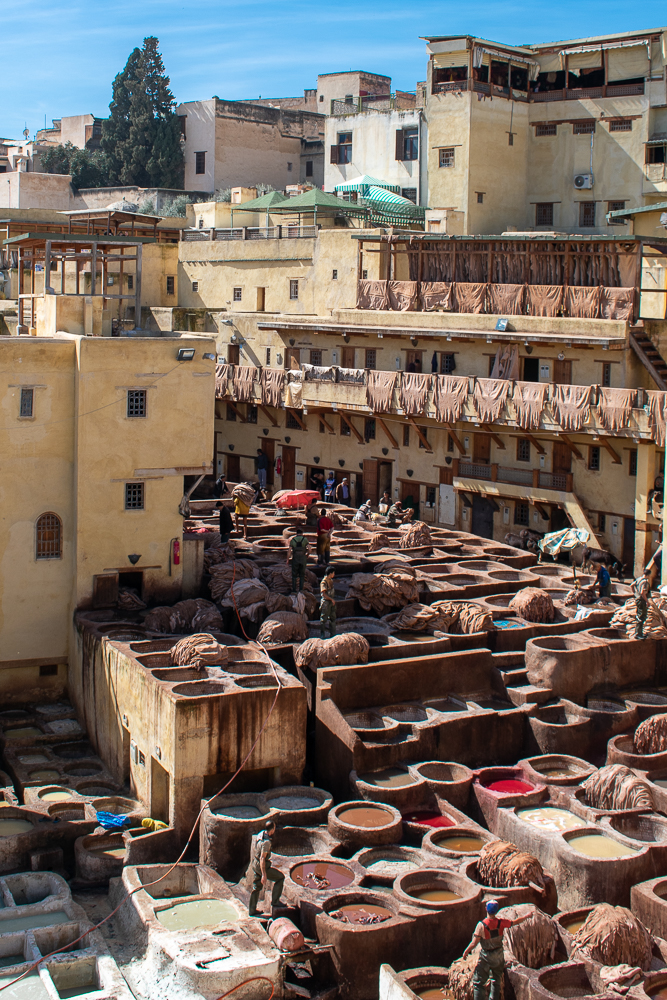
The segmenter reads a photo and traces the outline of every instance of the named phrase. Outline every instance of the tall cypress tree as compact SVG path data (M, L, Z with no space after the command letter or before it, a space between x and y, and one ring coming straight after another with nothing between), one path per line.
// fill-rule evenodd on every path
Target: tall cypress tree
M158 48L158 39L152 36L144 39L142 49L136 47L130 55L123 71L114 79L110 116L103 124L101 145L106 155L110 184L183 188L183 158L178 117L175 113L175 102Z

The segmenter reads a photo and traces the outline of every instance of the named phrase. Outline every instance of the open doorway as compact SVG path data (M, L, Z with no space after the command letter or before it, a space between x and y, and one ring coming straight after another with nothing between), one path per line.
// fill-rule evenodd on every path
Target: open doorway
M129 571L127 572L120 572L118 576L118 588L133 589L141 599L143 596L143 571Z

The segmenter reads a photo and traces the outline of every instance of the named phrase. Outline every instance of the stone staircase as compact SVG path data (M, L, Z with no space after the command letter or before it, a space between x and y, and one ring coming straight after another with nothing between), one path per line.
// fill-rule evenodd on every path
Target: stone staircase
M640 328L629 334L630 344L640 361L649 372L660 391L667 391L667 364L645 331Z

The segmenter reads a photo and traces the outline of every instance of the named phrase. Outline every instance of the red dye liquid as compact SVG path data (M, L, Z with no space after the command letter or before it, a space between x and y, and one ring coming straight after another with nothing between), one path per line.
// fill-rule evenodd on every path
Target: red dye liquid
M499 793L506 794L524 794L534 790L534 786L523 781L515 779L506 779L494 782L488 786L489 790Z
M442 815L438 813L425 811L419 811L408 814L403 818L407 821L436 828L449 827L456 825L450 817Z

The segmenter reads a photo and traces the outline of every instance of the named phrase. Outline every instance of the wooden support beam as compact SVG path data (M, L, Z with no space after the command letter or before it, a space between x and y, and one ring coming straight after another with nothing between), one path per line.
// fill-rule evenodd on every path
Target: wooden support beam
M570 449L575 456L576 457L583 460L583 456L576 445L570 440L566 434L561 433L558 436Z
M385 433L394 448L398 449L399 447L398 443L391 432L388 428L384 420L378 417L375 417L382 429Z
M484 431L489 434L492 439L500 450L505 450L505 444L501 438L493 431L491 429L488 424L482 424L481 426Z
M223 401L225 401L232 409L237 415L242 423L246 423L246 417L242 413L235 403L231 399L227 399Z
M611 456L614 464L622 464L622 460L616 451L613 447L610 441L606 438L600 437L599 441L602 446L606 449Z
M328 429L331 434L336 434L334 427L328 423L323 413L318 411L314 411L323 425Z
M538 454L547 454L544 448L534 436L528 432L524 431L523 433L526 439L530 441L535 448Z
M278 423L268 409L268 408L261 404L258 404L258 407L261 412L265 414L265 415L272 425L272 426L277 427Z
M364 438L346 415L341 409L339 412L341 418L350 429L356 438L359 443L364 443Z
M289 413L298 424L302 430L307 431L308 429L306 424L302 418L296 410L290 408L286 408L286 412Z
M535 506L541 515L544 520L549 521L550 519L550 514L542 504L535 502Z
M412 417L408 417L408 421L410 425L414 427L420 440L427 452L432 453L433 450L430 444L420 428Z
M455 430L451 426L450 424L444 424L456 446L458 450L461 455L465 455L466 453L465 449L462 444Z

